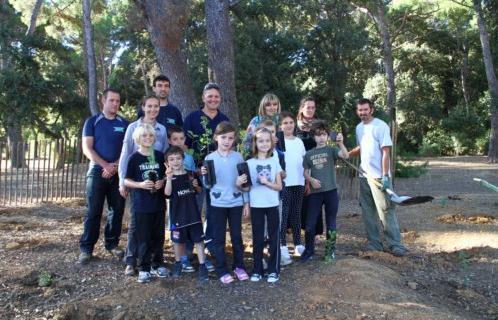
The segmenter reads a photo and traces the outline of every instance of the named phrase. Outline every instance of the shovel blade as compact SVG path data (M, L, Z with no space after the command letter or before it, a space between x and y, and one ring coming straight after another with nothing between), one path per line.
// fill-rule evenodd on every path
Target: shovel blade
M429 202L435 199L431 196L417 196L413 197L405 196L395 196L391 195L391 201L401 206L406 206L419 204Z

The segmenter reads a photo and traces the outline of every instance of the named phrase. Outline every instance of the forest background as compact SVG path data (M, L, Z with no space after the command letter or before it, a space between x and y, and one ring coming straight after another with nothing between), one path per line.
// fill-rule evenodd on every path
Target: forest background
M327 0L304 1L286 0L209 0L203 1L145 0L141 1L91 0L0 0L0 137L11 142L48 138L69 138L79 136L85 118L98 111L98 93L110 86L121 92L122 115L135 121L136 110L142 97L151 91L152 78L162 72L172 79L171 102L177 105L184 115L198 108L203 85L209 81L219 82L223 89L222 110L243 129L256 113L260 99L266 92L274 92L281 100L283 108L296 114L300 98L309 94L316 98L318 116L328 120L335 129L344 132L351 147L354 143L354 129L359 120L355 113L355 99L368 97L375 101L378 116L397 127L397 154L429 156L469 154L488 154L490 162L498 160L498 85L496 78L498 57L498 0L412 1L355 0L351 1Z

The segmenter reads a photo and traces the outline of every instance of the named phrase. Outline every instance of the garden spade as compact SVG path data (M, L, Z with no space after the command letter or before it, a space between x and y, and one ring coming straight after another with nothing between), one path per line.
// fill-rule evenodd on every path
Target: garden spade
M483 186L492 190L498 193L498 187L490 183L485 180L478 178L473 178L474 181L478 182Z
M385 190L389 197L391 201L401 206L406 206L410 205L419 204L431 201L434 199L432 196L416 196L412 197L408 196L399 196L392 190L388 188ZM381 188L382 184L375 179L367 175L364 170L356 166L350 162L344 159L342 159L346 164L355 170L360 173L366 178L378 187Z

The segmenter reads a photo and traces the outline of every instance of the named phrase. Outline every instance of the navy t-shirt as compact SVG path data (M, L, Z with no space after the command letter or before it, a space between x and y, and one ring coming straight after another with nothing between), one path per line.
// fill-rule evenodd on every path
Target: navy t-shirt
M159 114L158 115L156 121L161 124L167 128L171 125L176 125L182 127L183 125L183 120L182 115L179 109L174 105L170 103L164 106L160 106ZM138 110L138 119L144 116L144 111L140 107Z
M83 129L83 137L93 137L93 148L101 158L108 162L114 162L118 160L120 156L126 130L129 122L118 116L112 120L108 119L101 113L86 119Z
M211 152L217 150L214 142L210 145L208 149L200 150L202 146L199 143L199 136L205 133L204 127L202 125L201 121L203 117L207 119L207 128L211 129L211 139L213 135L218 124L224 121L229 121L228 117L220 111L218 111L217 115L212 119L205 114L201 109L200 109L191 113L185 118L184 127L184 131L186 135L186 145L194 150L194 152L200 156L196 159L203 159ZM198 136L193 138L192 134Z
M170 229L175 230L190 225L202 222L200 211L198 208L197 204L195 191L190 180L189 174L186 173L181 175L174 175L172 181L172 192L169 197L170 201Z
M164 156L161 152L154 150L155 162L150 162L149 157L143 155L137 151L130 156L126 173L126 178L130 179L136 182L140 182L151 179L151 175L155 175L156 180L164 179L165 168L164 163ZM132 210L137 213L151 213L165 210L165 204L164 187L159 190L152 192L148 190L136 188L131 189L131 194Z

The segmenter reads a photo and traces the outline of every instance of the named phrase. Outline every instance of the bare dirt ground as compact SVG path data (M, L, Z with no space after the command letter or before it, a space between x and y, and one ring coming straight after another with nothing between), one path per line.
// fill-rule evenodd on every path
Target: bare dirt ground
M187 274L178 279L157 280L145 285L123 275L124 266L105 253L101 241L97 244L94 258L88 266L77 266L78 244L85 208L82 199L30 207L0 208L0 319L498 319L498 194L490 192L471 180L477 176L498 185L498 165L487 165L482 157L430 158L430 171L419 179L398 179L395 190L400 194L428 194L437 197L432 203L408 207L398 207L397 211L405 242L410 251L408 257L396 258L387 253L364 254L365 237L357 201L342 201L338 221L338 253L336 262L326 264L319 259L303 264L293 263L282 270L281 279L277 284L238 282L225 286L212 276L208 283L198 284L195 274ZM246 261L249 271L252 262L250 252L250 224L244 224L244 238L247 246ZM323 251L324 243L321 237L317 244L319 257ZM173 260L169 242L166 249L168 263ZM47 278L52 280L50 287L39 286ZM126 231L121 242L126 243Z

